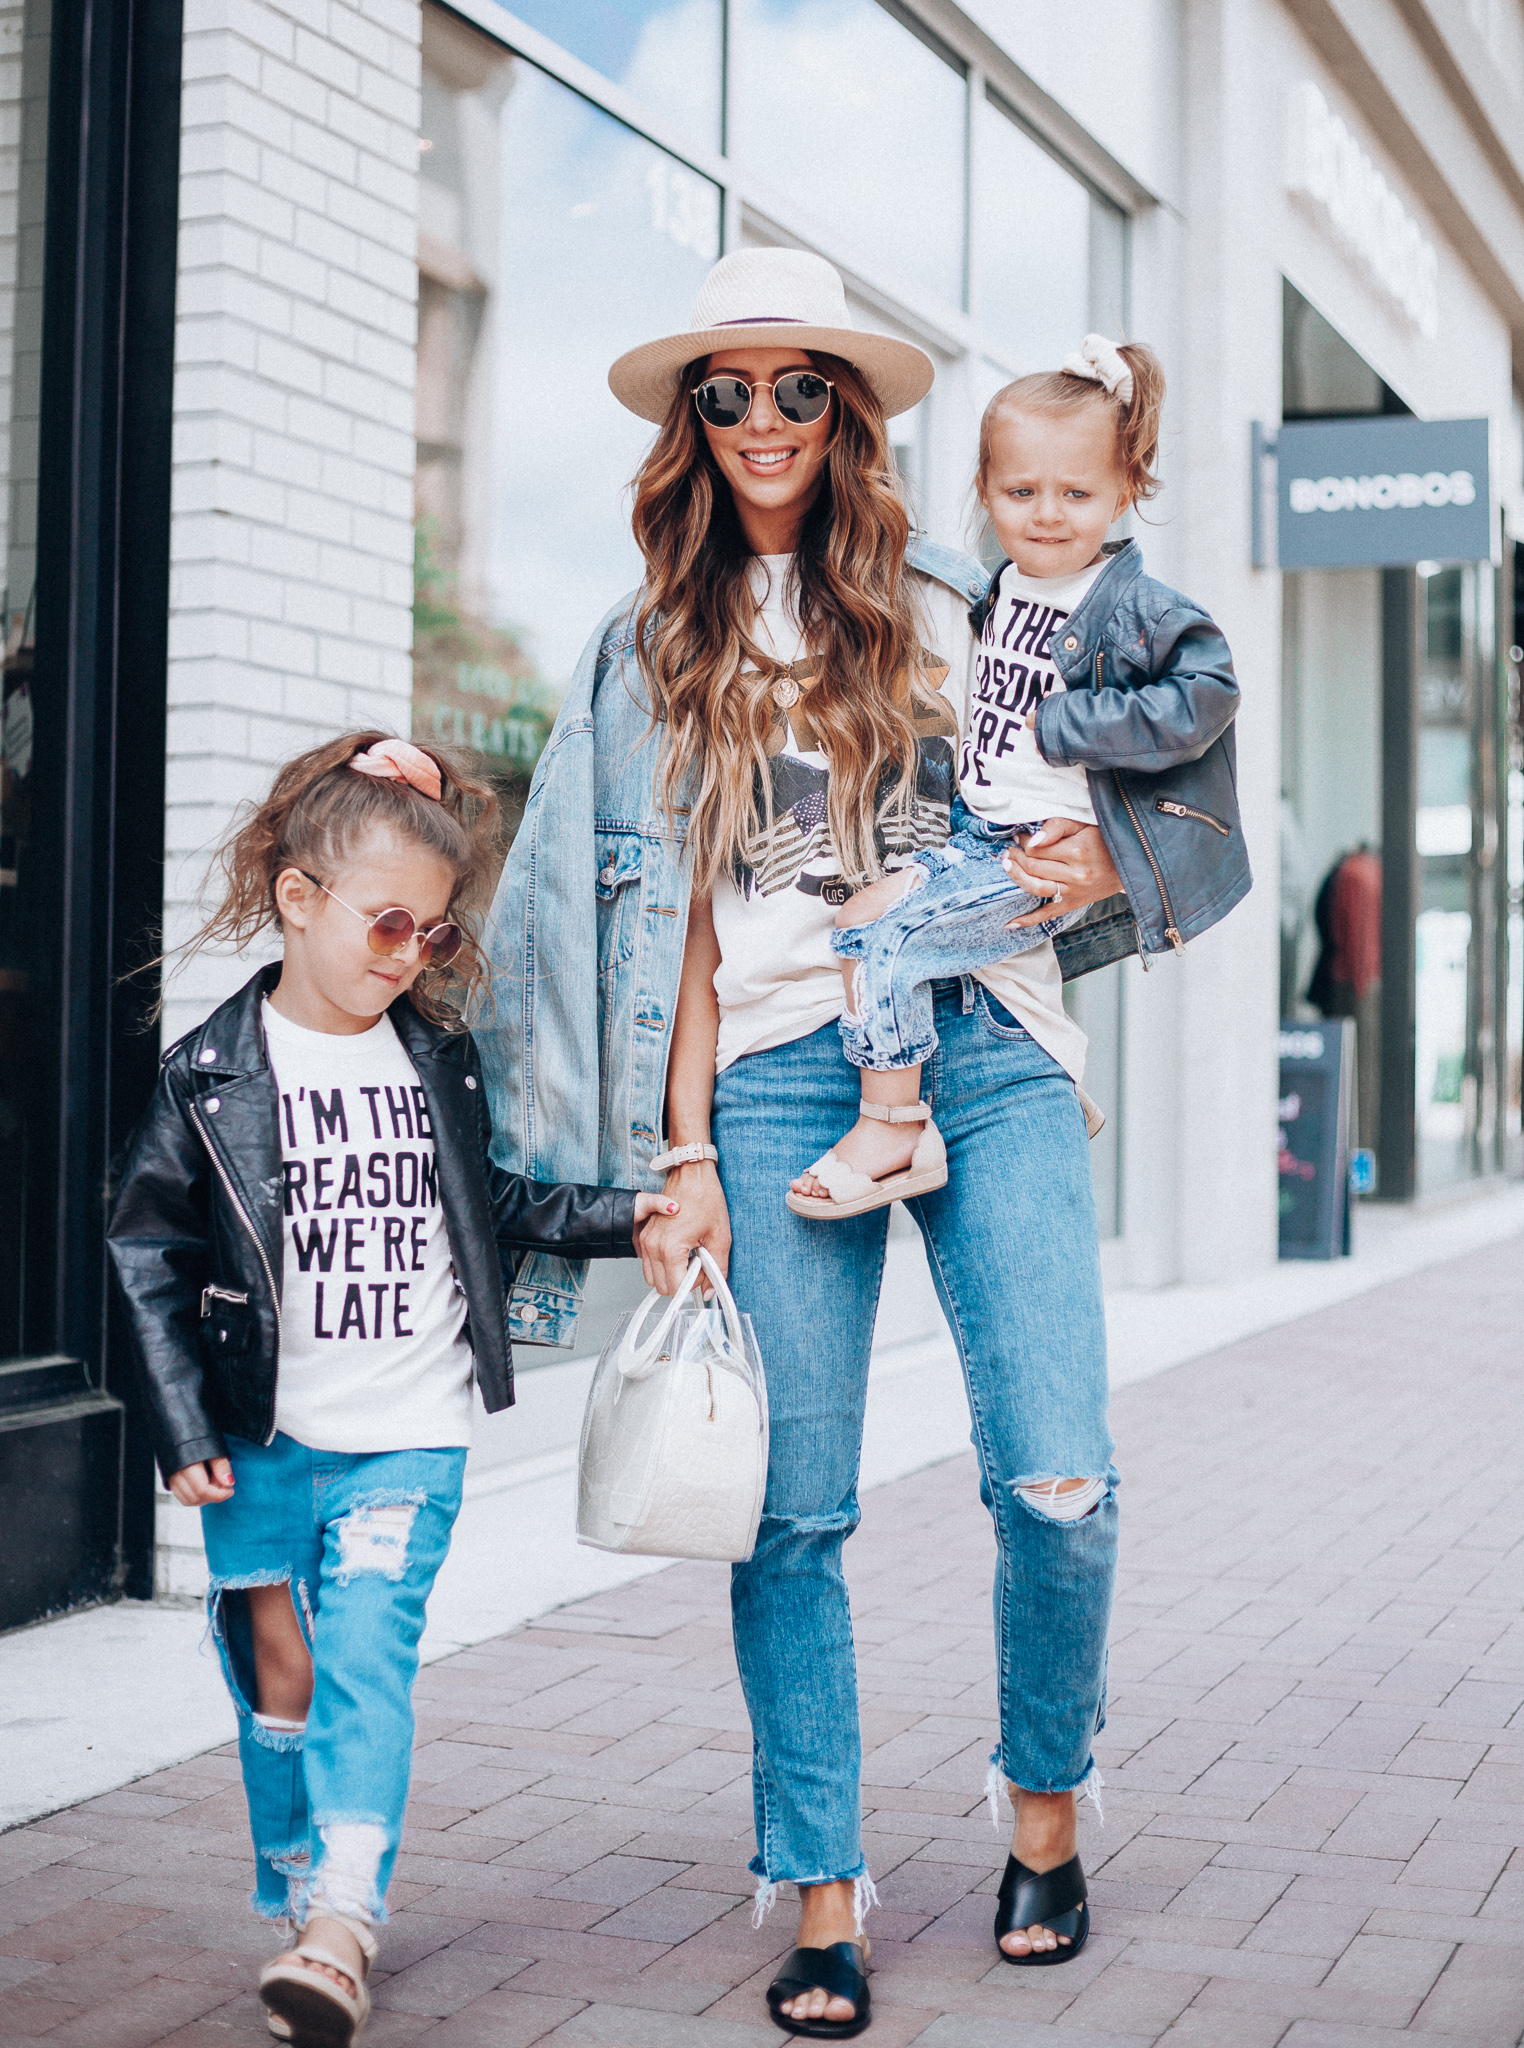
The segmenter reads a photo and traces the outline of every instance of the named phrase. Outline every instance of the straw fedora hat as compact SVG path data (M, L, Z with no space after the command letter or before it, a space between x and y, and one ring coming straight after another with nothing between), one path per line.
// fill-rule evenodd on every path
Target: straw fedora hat
M803 250L754 247L726 255L710 269L696 298L688 330L643 344L620 357L609 370L609 387L625 407L653 423L664 420L687 364L728 347L815 349L845 358L863 373L890 418L911 408L928 392L936 372L929 356L913 344L853 328L839 272L821 257Z

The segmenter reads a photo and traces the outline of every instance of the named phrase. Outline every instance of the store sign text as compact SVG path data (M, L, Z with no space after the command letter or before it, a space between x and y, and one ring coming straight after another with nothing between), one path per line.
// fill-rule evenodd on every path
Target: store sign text
M1489 558L1492 549L1487 420L1420 421L1404 414L1283 423L1274 447L1278 476L1278 561L1283 569L1405 565L1425 560L1448 563Z
M1325 226L1371 281L1418 332L1431 339L1439 328L1438 254L1343 120L1330 107L1317 86L1307 80L1293 89L1288 109L1287 189Z
M1293 477L1288 486L1289 509L1296 514L1350 510L1386 510L1424 506L1469 505L1476 499L1475 479L1469 471L1459 470L1448 474L1433 470L1421 476L1411 471L1395 476L1387 474L1319 478Z

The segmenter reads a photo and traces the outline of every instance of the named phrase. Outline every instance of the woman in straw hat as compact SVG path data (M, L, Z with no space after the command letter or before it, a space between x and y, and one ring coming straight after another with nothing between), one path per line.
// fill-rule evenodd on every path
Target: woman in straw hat
M723 1261L759 1336L772 1412L769 1484L755 1553L732 1577L735 1647L753 1728L758 1918L785 1880L801 1893L799 1941L767 1993L770 2012L786 2031L844 2039L869 2022L863 1913L876 1896L862 1850L858 1703L842 1548L853 1529L868 1365L888 1221L883 1207L820 1230L784 1206L789 1178L857 1115L857 1075L840 1053L841 970L829 943L837 907L866 880L947 837L957 731L974 649L967 614L988 580L975 560L912 534L884 423L922 399L935 373L918 347L853 329L837 272L807 252L750 249L722 259L703 284L689 330L633 349L609 373L616 397L659 429L637 478L633 523L647 576L593 634L543 758L492 917L498 1028L478 1029L508 1165L540 1177L622 1182L662 1174L682 1213L646 1227L647 1279L670 1293L699 1242ZM997 1925L1000 1954L1025 1966L1071 1960L1088 1931L1074 1797L1092 1781L1117 1541L1096 1230L1078 1081L1085 1041L1065 1014L1051 942L976 977L936 986L939 1051L928 1077L953 1170L948 1183L911 1204L965 1367L984 1499L996 1524L1000 1730L989 1783L1010 1782L1018 1815ZM1121 886L1093 826L1030 861L1025 884L1074 908ZM580 1271L539 1256L521 1273L513 1309L521 1335L569 1343ZM943 1576L929 1555L914 1561L906 1601Z

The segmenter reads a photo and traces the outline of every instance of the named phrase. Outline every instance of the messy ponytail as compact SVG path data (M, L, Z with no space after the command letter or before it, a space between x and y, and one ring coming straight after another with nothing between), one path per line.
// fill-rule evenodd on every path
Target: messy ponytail
M481 916L499 861L499 811L492 787L472 774L455 752L434 746L422 749L440 770L441 794L437 799L406 783L352 770L353 757L392 737L378 730L355 730L301 754L281 767L265 800L246 804L215 855L212 873L220 875L222 892L218 907L177 955L186 962L211 943L242 951L265 930L280 925L274 890L279 874L294 867L325 881L339 870L369 831L378 826L447 863L455 876L446 917L463 929L463 944L449 964L425 967L407 991L416 1009L432 1022L456 1029L486 988L487 967L478 943Z
M1133 389L1129 402L1109 393L1103 384L1068 369L1030 374L1012 381L995 394L981 419L976 490L984 499L991 460L994 429L1003 416L1020 411L1062 415L1097 406L1108 407L1116 418L1119 463L1131 504L1150 500L1162 486L1155 470L1166 385L1162 363L1153 349L1142 343L1120 343L1116 348L1131 373Z

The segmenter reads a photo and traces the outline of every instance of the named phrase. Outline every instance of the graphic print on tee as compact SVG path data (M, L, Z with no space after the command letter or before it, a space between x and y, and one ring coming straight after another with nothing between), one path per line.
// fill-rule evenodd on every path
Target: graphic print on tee
M1008 604L995 603L986 619L975 663L968 716L960 757L959 780L965 791L991 789L1002 779L1001 764L1017 753L1027 716L1056 687L1064 687L1049 653L1053 633L1069 618L1069 611L1033 599L1018 597Z
M772 807L770 824L755 832L734 864L734 879L744 898L772 896L791 886L839 905L856 886L835 875L823 877L804 872L822 858L834 866L828 815L830 773L809 722L805 700L792 713L799 743L817 755L814 762L787 750L789 723L780 717L768 749ZM877 791L875 838L880 860L893 866L920 850L941 845L947 837L953 786L953 758L957 727L942 697L919 695L910 714L917 733L917 763L911 799L901 815L887 807L896 777L886 770Z
M424 1091L413 1086L362 1085L328 1090L300 1088L279 1095L284 1138L284 1211L298 1273L312 1276L310 1333L314 1340L408 1338L418 1334L412 1322L412 1275L424 1274L431 1227L439 1213L437 1165Z

